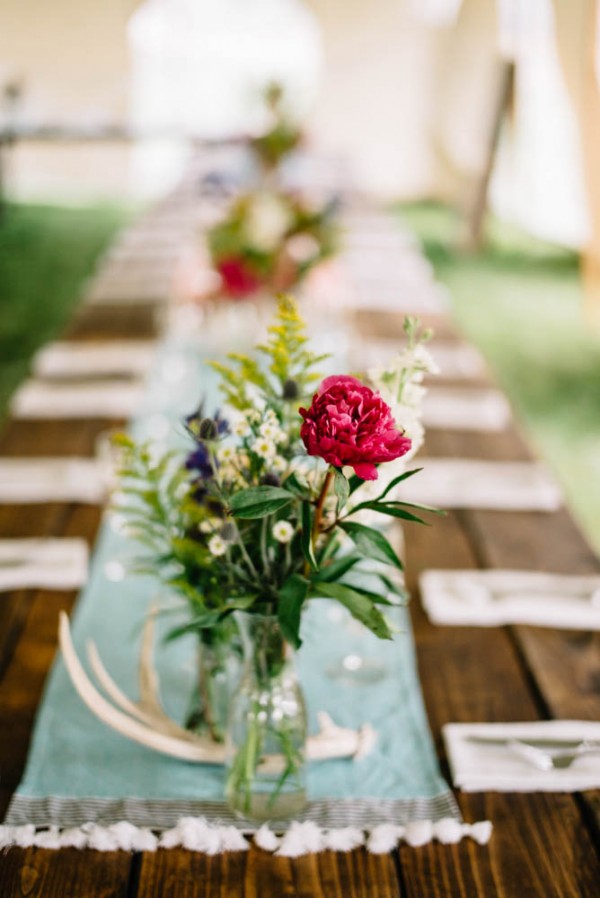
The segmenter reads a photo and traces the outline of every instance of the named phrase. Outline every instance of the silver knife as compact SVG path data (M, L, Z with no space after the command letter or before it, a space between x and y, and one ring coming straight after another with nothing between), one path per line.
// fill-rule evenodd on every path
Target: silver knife
M504 746L515 741L538 748L550 750L558 750L575 749L581 746L600 748L600 739L572 738L529 738L517 735L505 737L499 737L480 735L471 735L466 737L466 741L475 744L486 744L500 746Z

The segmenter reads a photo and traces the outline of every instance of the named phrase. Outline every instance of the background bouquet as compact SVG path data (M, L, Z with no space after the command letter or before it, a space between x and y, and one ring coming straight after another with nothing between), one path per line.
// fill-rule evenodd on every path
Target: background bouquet
M261 188L235 199L224 218L209 230L207 236L208 247L213 264L221 279L221 292L229 298L242 299L266 288L276 291L288 289L302 279L310 269L334 253L337 245L336 202L332 201L318 206L311 206L298 195L274 189Z

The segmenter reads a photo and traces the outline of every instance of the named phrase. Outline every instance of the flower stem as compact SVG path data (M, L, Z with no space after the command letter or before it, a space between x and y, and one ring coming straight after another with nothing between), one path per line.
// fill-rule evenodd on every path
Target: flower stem
M311 537L313 546L313 549L316 549L316 542L320 532L324 506L330 486L333 480L334 472L330 469L327 473L319 496L317 502L313 524Z

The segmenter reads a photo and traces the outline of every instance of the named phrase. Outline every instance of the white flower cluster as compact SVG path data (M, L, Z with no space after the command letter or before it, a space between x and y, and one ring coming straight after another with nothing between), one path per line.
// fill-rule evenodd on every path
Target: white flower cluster
M250 446L252 452L269 463L269 467L276 473L281 474L287 469L287 461L278 452L278 447L286 443L288 438L286 432L281 428L276 414L272 409L268 409L263 416L262 422L258 428L258 434Z
M251 467L251 455L260 459L268 470L280 476L288 470L289 465L287 460L281 453L281 449L288 441L288 435L281 426L276 414L272 409L268 409L262 414L254 408L236 417L231 426L231 433L242 441L242 446L236 446L229 443L222 444L217 451L216 456L219 468L219 475L225 482L237 484L242 488L249 485L246 476Z
M400 353L386 366L371 369L368 373L370 382L390 407L396 423L412 441L412 447L409 453L400 460L404 463L417 453L424 440L424 428L422 422L422 404L427 391L423 384L424 374L439 374L439 369L430 353L422 343L418 342Z
M289 207L276 193L262 192L253 196L249 207L245 230L249 243L256 248L268 253L274 251L278 246L292 223L292 217Z

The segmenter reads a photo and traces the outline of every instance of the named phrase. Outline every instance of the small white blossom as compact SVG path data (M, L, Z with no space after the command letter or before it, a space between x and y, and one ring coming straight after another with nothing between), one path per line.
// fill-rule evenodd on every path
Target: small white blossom
M275 442L279 442L278 438L281 432L277 422L270 419L268 419L260 426L259 431L260 435Z
M235 465L227 463L221 466L219 472L221 477L224 482L229 482L237 480L238 476L238 471Z
M217 459L221 465L226 464L232 462L235 458L235 449L231 446L223 446L218 449L217 454Z
M251 245L268 252L276 248L288 229L291 222L291 212L279 194L263 192L255 195L248 211L248 217L246 225L247 238Z
M294 535L294 527L287 521L279 521L272 527L272 535L275 540L280 543L285 544L290 542Z
M235 435L241 438L244 438L250 435L251 431L247 418L240 418L232 425L232 430Z
M414 407L403 405L397 405L392 407L392 414L397 425L411 441L411 450L401 458L405 463L416 454L424 442L425 430L418 411ZM387 463L386 468L392 463Z
M276 455L271 462L271 467L274 472L278 474L282 474L286 471L288 467L288 463L286 459L279 455Z
M427 392L426 388L414 383L409 382L404 388L402 396L402 404L410 406L414 408L420 407Z
M270 461L276 455L276 447L273 441L264 437L260 437L255 440L251 447L253 452L260 457Z
M413 351L415 365L419 367L421 371L430 374L436 375L440 373L440 369L428 349L422 344L418 344Z
M300 264L306 263L317 257L320 252L320 245L317 239L311 234L303 233L305 234L297 234L288 239L286 243L286 249L289 256L296 262Z
M208 543L209 550L213 556L217 557L221 556L225 554L227 550L227 543L220 535L216 534L212 536Z

